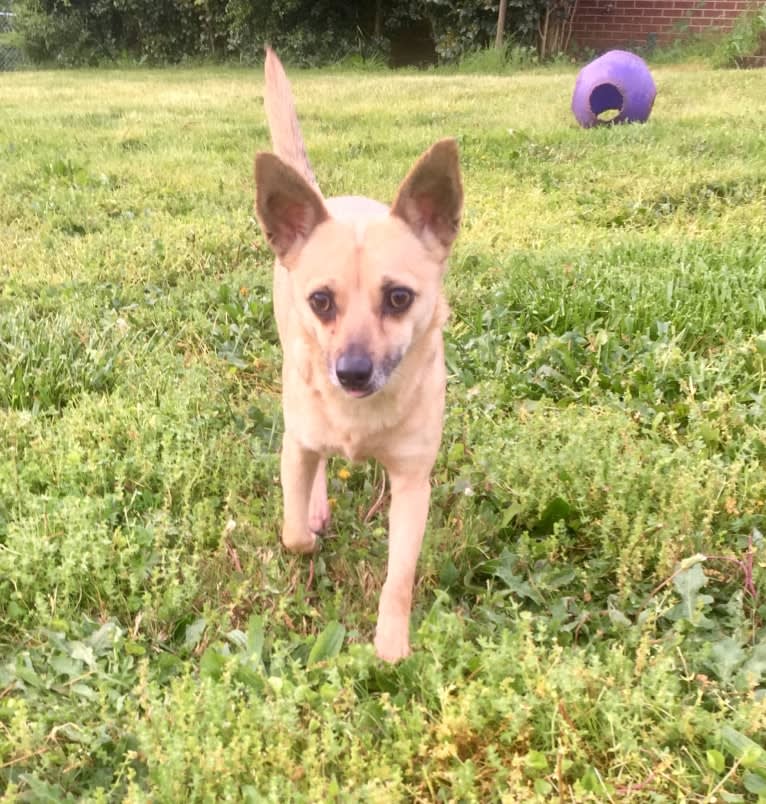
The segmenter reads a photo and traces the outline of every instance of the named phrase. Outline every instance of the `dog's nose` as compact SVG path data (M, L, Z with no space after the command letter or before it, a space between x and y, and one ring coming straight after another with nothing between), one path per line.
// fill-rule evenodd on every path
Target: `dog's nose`
M367 353L358 349L349 349L338 358L336 365L336 373L341 386L348 390L363 390L369 382L373 372L373 362Z

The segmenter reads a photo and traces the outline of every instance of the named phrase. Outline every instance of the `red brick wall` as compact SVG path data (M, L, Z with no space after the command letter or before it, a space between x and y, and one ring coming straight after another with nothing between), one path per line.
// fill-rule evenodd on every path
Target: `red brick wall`
M579 47L587 47L602 50L618 46L643 45L673 41L691 33L699 33L716 29L728 29L742 12L758 4L757 0L578 0L573 26L573 44Z

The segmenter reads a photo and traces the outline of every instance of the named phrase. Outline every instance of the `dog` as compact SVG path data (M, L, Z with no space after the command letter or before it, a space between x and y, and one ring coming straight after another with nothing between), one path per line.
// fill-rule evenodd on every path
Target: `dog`
M389 547L387 575L381 591L374 644L377 656L392 663L410 655L409 624L416 567L428 516L431 471L440 446L445 400L446 375L442 330L449 312L441 287L448 257L459 228L463 197L456 140L439 140L419 158L401 184L391 207L361 196L323 198L308 159L287 76L274 51L266 49L264 102L274 152L258 152L255 159L255 211L276 260L274 271L274 311L283 352L282 397L285 429L281 453L281 481L284 505L282 542L290 552L312 553L330 517L326 483L326 457L337 453L351 460L374 458L384 466L390 478Z

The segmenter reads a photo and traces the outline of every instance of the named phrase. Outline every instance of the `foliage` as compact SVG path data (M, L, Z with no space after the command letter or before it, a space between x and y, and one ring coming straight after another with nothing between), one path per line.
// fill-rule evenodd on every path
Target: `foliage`
M766 57L766 4L762 4L742 14L736 21L731 31L723 39L716 48L714 54L714 63L720 67L736 67L749 66L747 62L750 57L757 56Z
M233 58L248 62L260 59L265 43L271 43L287 61L307 65L335 62L351 54L372 57L388 54L392 41L420 23L429 31L440 60L451 63L466 53L487 46L494 37L497 20L496 4L487 0L473 0L468 3L451 0L399 0L383 3L342 3L335 0L290 0L286 2L235 0L119 0L17 0L18 28L23 33L28 52L36 61L69 64L94 64L126 58L152 62L175 62L191 58ZM511 0L507 25L515 44L531 45L536 41L539 18L547 3L542 0Z
M497 75L510 74L523 69L532 69L540 64L536 49L531 46L509 45L505 48L497 49L493 46L467 52L455 63L437 69L446 73L457 72L461 74L488 75Z
M467 51L486 47L493 40L497 21L497 13L494 2L487 0L471 0L471 2L453 2L453 0L429 0L428 4L435 13L434 35L437 52L444 61L454 61Z
M293 75L300 116L324 194L357 192L386 200L421 151L442 135L459 137L467 200L462 233L446 281L453 310L446 339L449 376L444 442L434 474L430 522L415 596L413 657L393 668L376 661L369 646L386 556L384 513L365 518L382 482L376 466L331 466L332 530L311 560L287 555L279 547L280 358L271 305L270 255L251 215L252 152L269 144L253 71L198 69L13 73L0 85L0 362L0 784L8 801L409 800L756 801L764 797L766 721L766 509L766 248L761 232L766 206L762 84L734 72L665 67L655 72L663 100L647 125L583 131L569 117L574 68L561 64L508 77L441 71L425 75L304 71Z

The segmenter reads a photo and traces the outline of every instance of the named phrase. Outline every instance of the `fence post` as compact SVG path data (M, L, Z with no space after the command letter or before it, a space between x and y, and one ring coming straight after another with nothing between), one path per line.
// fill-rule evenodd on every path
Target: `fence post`
M11 2L0 0L0 72L15 70L27 65L27 60L22 45L21 37L15 29L15 15L12 10L13 6Z

